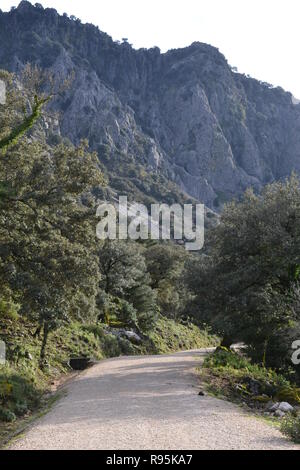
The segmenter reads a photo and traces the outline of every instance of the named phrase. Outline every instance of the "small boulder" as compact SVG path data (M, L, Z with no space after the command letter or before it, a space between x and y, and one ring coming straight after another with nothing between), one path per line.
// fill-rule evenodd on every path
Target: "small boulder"
M272 410L275 404L273 401L269 401L266 405L265 408L266 412L272 412Z
M289 403L285 402L281 402L278 408L278 410L279 410L285 413L293 412L294 408Z
M276 412L278 410L280 403L274 403L276 404L272 404L274 405L270 407L268 411L272 412Z
M275 417L282 418L285 416L285 413L282 411L278 409L277 409L274 414Z
M33 357L31 353L27 351L25 351L25 358L30 361L33 361Z
M134 344L141 344L142 342L142 341L141 337L137 334L131 331L126 331L125 330L124 335L128 340Z
M262 388L261 383L257 380L256 380L251 377L247 377L245 378L245 382L247 385L248 389L253 395L258 396L262 394Z

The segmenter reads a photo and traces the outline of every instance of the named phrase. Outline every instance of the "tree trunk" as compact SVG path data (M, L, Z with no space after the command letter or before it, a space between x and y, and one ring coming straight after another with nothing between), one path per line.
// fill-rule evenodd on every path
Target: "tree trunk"
M45 358L45 355L47 343L49 332L49 328L47 323L44 323L43 330L43 337L41 349L40 354L40 358L42 362Z

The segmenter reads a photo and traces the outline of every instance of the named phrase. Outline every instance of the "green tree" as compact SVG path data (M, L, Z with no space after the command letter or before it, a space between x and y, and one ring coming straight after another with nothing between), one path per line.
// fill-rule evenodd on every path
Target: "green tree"
M149 247L145 252L145 257L147 265L147 269L151 277L151 287L156 290L157 294L158 302L161 312L165 316L176 319L180 317L184 309L189 297L188 292L184 283L183 275L185 263L189 256L185 249L175 244L160 243Z
M139 329L146 330L151 327L156 317L157 310L155 293L150 285L151 280L146 265L144 257L140 252L138 244L136 243L106 240L98 251L98 255L100 270L102 277L100 284L100 288L110 295L127 301L135 309L137 317L137 325Z
M77 148L61 144L51 148L40 135L39 140L29 139L24 135L10 144L0 158L0 179L3 188L0 201L0 279L2 292L12 292L13 300L21 305L19 313L35 320L43 334L41 358L45 358L45 351L49 332L70 318L83 318L88 320L96 317L96 298L100 276L96 255L95 214L95 201L92 195L92 189L104 185L104 179L99 167L98 159L96 153L89 153L87 143L83 141ZM0 108L0 122L5 121L7 115L14 116L16 99L8 100L7 105ZM10 136L16 122L13 118L8 124L5 132Z
M194 296L194 300L189 306L190 311L203 321L211 323L219 334L224 334L224 345L228 346L234 341L243 341L248 344L254 357L270 365L278 366L288 363L290 356L291 339L284 343L284 347L278 348L278 343L285 338L291 338L299 323L300 301L298 284L300 269L300 192L298 179L294 176L284 183L278 182L266 187L260 195L256 195L251 191L247 191L241 202L233 202L225 207L218 227L207 234L206 255L193 257L187 267L187 282Z

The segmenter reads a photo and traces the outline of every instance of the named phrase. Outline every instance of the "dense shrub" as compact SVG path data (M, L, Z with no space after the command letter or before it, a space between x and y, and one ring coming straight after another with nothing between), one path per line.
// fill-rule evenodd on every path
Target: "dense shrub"
M29 411L34 410L39 404L41 393L37 388L34 382L28 375L24 376L17 374L12 370L7 367L3 367L0 371L0 420L7 422L15 421L16 416L20 417L25 415Z
M284 434L290 438L296 443L300 443L300 416L295 417L293 416L289 416L284 419L284 420L281 426L281 430Z
M232 398L244 401L251 405L258 406L271 400L280 401L286 401L296 405L300 405L300 389L295 386L284 376L271 369L252 362L249 358L225 348L221 347L213 354L207 357L204 362L203 371L204 375L208 374L209 380L209 387L213 391Z
M8 409L6 409L2 407L0 407L0 421L7 422L12 422L16 420L16 416L13 412Z

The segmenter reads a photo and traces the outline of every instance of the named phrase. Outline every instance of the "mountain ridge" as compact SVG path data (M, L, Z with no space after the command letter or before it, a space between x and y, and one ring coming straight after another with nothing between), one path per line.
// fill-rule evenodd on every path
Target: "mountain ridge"
M32 5L23 0L16 9L8 13L0 12L0 67L17 72L29 61L64 77L75 71L75 78L69 90L53 104L53 109L60 112L59 124L62 135L75 143L86 137L111 176L113 188L126 191L127 183L136 187L148 185L138 173L130 177L133 167L139 166L156 177L173 182L187 195L204 203L213 210L219 211L224 203L239 195L250 186L259 191L265 184L288 176L294 171L300 174L300 107L289 93L233 71L222 54L212 46L197 42L183 49L173 49L162 54L158 48L134 50L126 41L120 45L96 27L58 14L55 10ZM147 192L150 198L152 188Z

